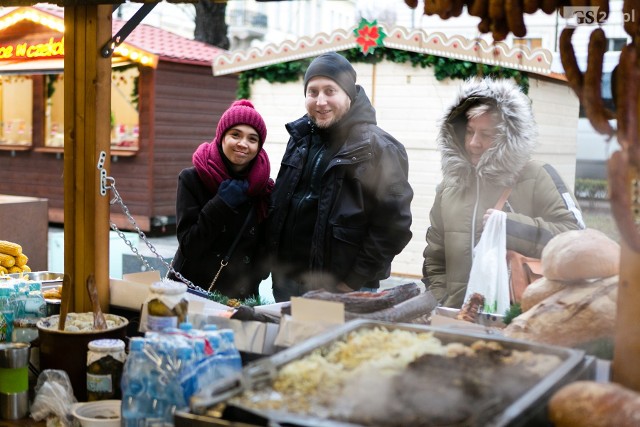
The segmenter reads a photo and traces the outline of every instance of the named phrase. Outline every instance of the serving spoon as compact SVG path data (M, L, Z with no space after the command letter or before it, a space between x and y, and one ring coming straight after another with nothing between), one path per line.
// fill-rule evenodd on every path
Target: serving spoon
M106 321L103 313L101 309L96 286L95 279L92 273L87 279L86 285L92 305L93 309L94 319L93 326L94 330L103 330L107 329Z

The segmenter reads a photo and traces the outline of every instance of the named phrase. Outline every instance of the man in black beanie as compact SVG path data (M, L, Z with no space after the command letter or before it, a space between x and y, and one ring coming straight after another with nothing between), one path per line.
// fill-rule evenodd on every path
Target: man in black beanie
M356 84L356 71L348 60L333 51L314 58L304 75L304 87L306 115L286 125L290 137L276 181L273 196L273 209L269 222L268 245L273 258L272 271L273 292L277 303L311 290L322 289L332 292L347 292L364 289L374 291L379 287L379 281L389 277L393 258L404 249L410 238L412 188L408 182L408 161L405 147L393 137L377 126L375 110L362 87Z

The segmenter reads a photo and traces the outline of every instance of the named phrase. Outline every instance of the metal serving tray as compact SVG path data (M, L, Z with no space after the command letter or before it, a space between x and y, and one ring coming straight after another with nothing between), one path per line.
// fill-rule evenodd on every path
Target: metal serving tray
M7 277L12 278L16 278L18 279L26 276L30 280L36 281L41 283L43 290L55 287L56 286L61 286L63 283L63 279L64 273L53 272L47 271L34 271L32 272L18 273L14 273L6 275Z
M488 327L503 328L507 325L504 322L504 316L500 315L481 312L478 316L476 323ZM435 307L434 314L440 315L448 318L455 319L461 310L447 307Z
M317 349L325 347L343 339L348 333L365 328L372 328L382 326L390 330L399 329L417 332L431 332L444 343L456 342L468 345L478 340L493 341L501 343L504 348L558 356L562 362L557 367L484 425L493 427L538 426L550 425L547 418L546 406L551 395L564 384L580 379L592 379L595 375L595 364L593 358L585 357L585 353L581 350L539 344L506 338L499 335L489 335L480 333L454 332L450 330L423 325L402 324L363 320L354 320L328 332L309 339L293 347L247 365L239 375L225 379L216 384L208 397L199 396L191 399L189 412L175 412L175 427L202 425L241 425L339 427L357 426L349 423L276 411L261 411L236 405L226 405L226 401L246 390L252 390L270 383L279 369L289 362L299 359ZM213 408L226 406L225 413L213 416ZM227 419L231 413L233 420Z

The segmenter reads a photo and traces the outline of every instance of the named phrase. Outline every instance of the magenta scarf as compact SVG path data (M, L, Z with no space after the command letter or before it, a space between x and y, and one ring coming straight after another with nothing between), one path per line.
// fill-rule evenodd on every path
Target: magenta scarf
M212 193L216 194L220 183L225 180L229 179L233 179L228 170L224 162L217 144L205 142L198 147L193 155L192 160L196 170L200 178ZM247 193L250 198L259 199L256 204L259 222L265 219L268 213L269 201L269 197L273 189L274 183L270 176L270 164L268 156L265 150L261 148L251 165L247 178L249 185Z

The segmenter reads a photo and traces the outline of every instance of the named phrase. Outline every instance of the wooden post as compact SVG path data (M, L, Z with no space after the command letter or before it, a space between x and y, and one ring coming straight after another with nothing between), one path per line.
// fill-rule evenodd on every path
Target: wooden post
M612 381L634 390L640 391L640 363L637 359L640 355L640 323L638 315L640 300L640 254L632 249L621 238L621 253L616 322L614 355L611 372ZM629 177L629 190L635 190L635 182L638 178L636 169L629 166L634 171Z
M104 168L109 171L110 135L110 112L111 58L103 58L100 53L102 46L112 37L111 4L65 7L64 20L65 24L64 107L65 140L64 151L64 229L65 233L64 270L71 277L72 298L70 311L82 312L91 311L91 305L85 284L90 275L94 275L102 309L107 312L109 300L109 191L104 196L100 194L101 176L97 166L101 151L107 154Z

